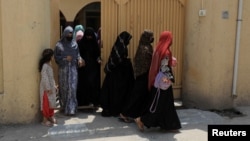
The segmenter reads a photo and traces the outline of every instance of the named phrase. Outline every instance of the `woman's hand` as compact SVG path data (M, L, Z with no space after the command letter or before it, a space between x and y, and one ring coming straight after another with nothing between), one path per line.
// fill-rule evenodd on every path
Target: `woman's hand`
M81 67L85 66L85 61L81 59L79 59L78 62L78 66Z
M70 62L71 60L72 62L72 56L68 56L67 55L66 60Z
M52 90L46 90L47 94L52 94Z
M100 60L99 58L98 63L101 64L102 62L101 58Z

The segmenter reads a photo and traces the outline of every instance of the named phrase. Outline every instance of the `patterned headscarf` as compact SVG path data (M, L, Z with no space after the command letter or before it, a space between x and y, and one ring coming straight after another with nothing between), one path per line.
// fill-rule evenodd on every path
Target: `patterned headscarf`
M141 35L139 43L141 45L150 45L152 42L153 36L153 32L150 30L146 29L146 31L145 29Z
M121 57L122 58L126 58L128 55L128 50L127 46L129 43L132 37L132 35L126 31L122 31L124 32L121 32L117 38L114 46L113 49L116 48L118 51Z
M122 63L124 59L126 59L128 56L128 50L127 46L132 37L132 35L126 31L124 31L120 33L116 40L116 41L113 46L110 54L109 59L104 69L105 73L111 72L112 70L118 66L118 64Z
M155 50L152 58L151 67L150 65L148 88L151 89L152 85L153 87L154 81L156 76L159 71L159 69L161 65L161 60L167 57L168 57L169 61L168 63L170 67L171 65L172 67L172 53L170 49L170 47L172 43L172 33L169 31L163 31L160 36L159 42L157 43L156 50Z
M142 34L141 35L139 42L138 48L137 48L134 60L134 69L135 75L136 77L145 73L148 72L151 64L151 61L153 52L153 48L151 44L153 41L153 32L149 30L144 30Z

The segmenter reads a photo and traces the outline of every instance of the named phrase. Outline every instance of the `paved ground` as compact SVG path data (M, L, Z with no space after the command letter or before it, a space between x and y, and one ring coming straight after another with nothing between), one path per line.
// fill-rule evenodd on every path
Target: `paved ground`
M63 115L59 113L55 113L58 120L58 124L53 127L47 127L43 126L39 123L32 124L26 125L0 125L0 141L207 141L207 125L212 124L250 124L250 106L248 107L237 107L236 110L243 114L236 115L238 113L230 115L225 113L206 111L195 109L178 109L177 111L181 121L182 127L179 133L174 133L166 132L162 131L157 128L146 129L144 132L140 132L137 127L135 123L126 123L120 122L117 118L113 117L102 117L100 114L100 110L94 111L81 111L74 117L68 117Z

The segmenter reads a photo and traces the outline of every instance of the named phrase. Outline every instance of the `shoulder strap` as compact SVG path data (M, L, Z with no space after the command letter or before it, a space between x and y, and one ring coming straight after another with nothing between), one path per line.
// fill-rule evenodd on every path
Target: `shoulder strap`
M151 105L149 110L150 110L151 113L154 113L155 112L157 107L160 94L160 88L157 88L157 90L153 101Z

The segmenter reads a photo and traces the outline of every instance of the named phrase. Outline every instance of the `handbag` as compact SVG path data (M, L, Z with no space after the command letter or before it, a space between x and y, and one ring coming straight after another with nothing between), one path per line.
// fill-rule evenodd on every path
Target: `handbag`
M155 79L154 83L154 87L164 90L167 90L172 84L171 80L169 80L169 79L163 72L159 71Z
M157 107L160 94L160 91L163 90L167 90L172 84L171 80L169 80L169 79L163 72L159 71L155 79L154 86L155 88L156 86L157 90L153 101L151 105L149 110L150 110L151 113L154 113L155 112Z

